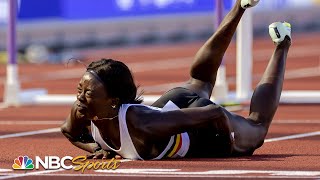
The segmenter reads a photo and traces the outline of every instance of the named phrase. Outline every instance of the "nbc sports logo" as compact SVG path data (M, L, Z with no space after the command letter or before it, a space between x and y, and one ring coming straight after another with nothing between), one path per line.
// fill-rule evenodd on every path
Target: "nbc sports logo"
M78 156L74 158L70 156L65 156L61 158L57 156L45 156L43 161L39 156L35 156L34 162L32 159L25 155L26 156L18 156L14 161L12 168L16 170L39 170L41 167L46 170L53 170L62 168L66 170L74 169L76 171L81 171L82 173L87 169L96 169L94 170L100 169L104 170L105 169L110 169L114 170L118 168L120 164L120 161L113 158L111 160L103 162L89 161L86 156ZM66 161L70 162L66 164Z
M71 169L74 167L71 165L67 166L66 164L65 166L65 161L67 160L71 161L73 158L69 156L66 156L60 159L58 156L45 156L44 161L38 156L35 156L35 161L34 161L26 155L24 156L19 156L15 159L14 160L14 164L13 162L12 168L16 170L31 170L36 169L36 170L40 169L40 165L41 166L45 169L58 169L61 167L65 169Z
M34 169L34 167L33 160L27 156L21 156L17 157L14 161L14 164L12 166L13 169L20 170L30 170Z

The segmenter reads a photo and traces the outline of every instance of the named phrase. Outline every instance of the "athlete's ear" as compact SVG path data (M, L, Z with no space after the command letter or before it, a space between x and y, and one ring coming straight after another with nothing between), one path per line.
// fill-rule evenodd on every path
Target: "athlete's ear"
M115 109L115 108L119 107L120 102L119 98L112 98L111 103L112 108Z

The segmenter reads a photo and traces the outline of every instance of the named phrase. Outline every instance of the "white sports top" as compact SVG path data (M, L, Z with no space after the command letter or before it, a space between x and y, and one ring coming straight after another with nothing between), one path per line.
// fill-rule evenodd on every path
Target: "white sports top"
M115 152L122 156L123 158L137 160L143 160L138 153L133 143L127 128L126 117L126 113L128 108L133 105L136 106L144 106L154 110L164 111L170 111L179 109L179 107L175 105L171 100L162 108L158 108L150 106L139 104L124 104L120 107L119 112L119 118L118 116L119 121L120 141L120 149L117 150L110 147L103 139L100 133L98 128L91 121L91 130L93 138L97 143L99 143L104 150L110 150ZM160 155L153 159L160 159L166 157L173 158L177 158L184 157L187 153L189 149L190 141L189 136L186 132L184 133L178 134L171 137L166 147Z

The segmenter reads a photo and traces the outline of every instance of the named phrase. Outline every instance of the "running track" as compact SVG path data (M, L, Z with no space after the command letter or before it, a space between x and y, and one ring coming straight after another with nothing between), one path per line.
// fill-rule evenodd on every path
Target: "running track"
M33 159L36 155L41 157L52 155L62 157L67 155L75 157L86 153L72 146L57 129L69 112L70 106L35 106L13 107L0 110L0 179L77 179L99 179L103 177L110 177L121 180L128 179L191 179L198 176L203 179L212 178L239 179L244 178L275 179L280 178L295 179L307 178L320 179L320 105L280 105L268 134L265 144L251 157L206 159L191 159L152 161L138 161L122 162L116 171L100 171L86 170L83 174L70 170L46 171L42 170L24 171L12 170L11 167L15 158L20 155L27 155ZM89 61L103 57L110 57L122 60L127 63L134 73L136 81L145 90L145 94L160 94L170 88L188 79L188 72L193 56L202 43L200 42L166 46L154 46L116 49L90 50L81 52ZM287 63L286 79L284 85L284 90L320 90L320 55L319 48L320 34L314 34L304 35L294 34L294 39ZM74 94L81 75L85 69L78 64L68 66L60 65L19 65L20 76L22 89L33 88L46 88L51 93ZM270 40L261 38L254 41L254 79L253 86L257 83L273 50L273 45ZM230 90L235 88L235 46L233 42L226 54L227 75ZM0 66L0 101L2 98L5 75L5 66ZM237 112L243 115L249 114L247 109Z

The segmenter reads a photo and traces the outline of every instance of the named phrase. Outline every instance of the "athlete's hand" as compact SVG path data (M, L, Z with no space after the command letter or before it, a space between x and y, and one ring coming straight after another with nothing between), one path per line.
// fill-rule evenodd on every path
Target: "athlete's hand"
M104 149L99 149L101 150L98 150L91 154L87 155L87 159L110 159L114 157L111 152L103 150Z

